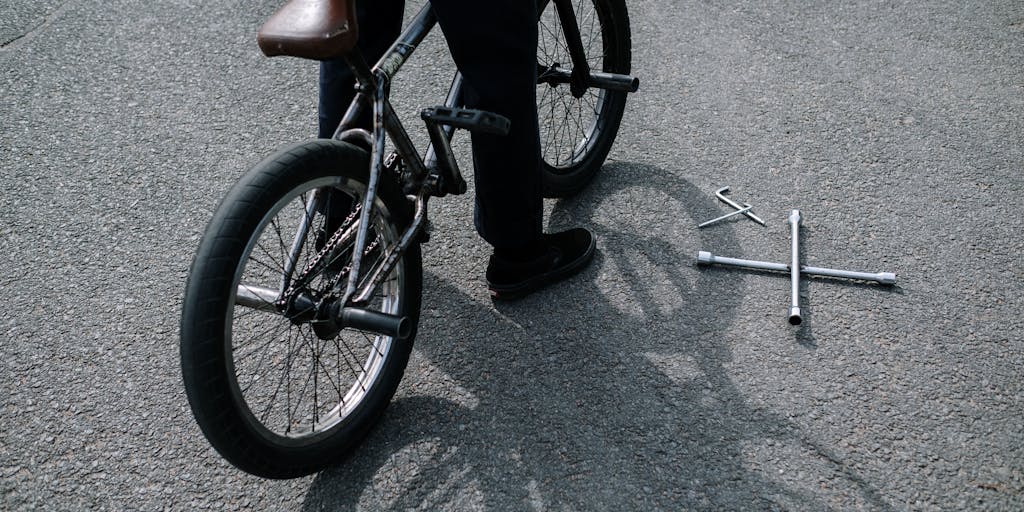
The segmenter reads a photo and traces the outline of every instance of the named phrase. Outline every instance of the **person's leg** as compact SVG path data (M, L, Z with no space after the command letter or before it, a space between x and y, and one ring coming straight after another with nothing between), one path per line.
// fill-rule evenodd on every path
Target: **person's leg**
M492 296L498 299L511 299L523 296L541 287L575 274L591 261L595 245L593 235L585 229L579 228L553 234L542 234L543 209L540 144L536 102L537 15L534 0L431 0L455 61L464 77L464 99L467 107L494 112L510 119L512 128L506 137L474 133L472 140L475 172L476 204L475 220L478 233L496 249L489 262L486 276Z
M464 78L464 98L466 107L497 113L511 119L511 130L505 137L475 133L472 138L476 200L476 226L480 236L498 250L523 247L536 243L541 234L543 213L540 166L540 147L536 108L536 72L537 18L534 0L433 0L432 3L454 59Z
M359 32L358 48L371 65L377 61L391 45L401 32L404 9L404 0L362 0L356 4ZM331 138L355 95L355 80L344 59L321 62L319 82L319 117L318 138ZM369 125L371 118L367 117L364 123Z

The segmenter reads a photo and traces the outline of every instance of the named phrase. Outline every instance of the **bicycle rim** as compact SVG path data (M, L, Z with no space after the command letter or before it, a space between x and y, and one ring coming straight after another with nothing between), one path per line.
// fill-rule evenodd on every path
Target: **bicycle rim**
M318 437L343 424L370 394L382 373L395 345L394 338L347 329L326 338L317 334L315 322L292 321L268 304L258 308L247 307L232 299L226 312L226 349L233 394L249 424L265 437L301 441ZM328 188L352 198L360 198L366 186L355 180L334 176L308 181L286 193L262 219L244 251L234 279L234 290L282 290L287 267L293 267L295 273L301 272L318 252L318 236L321 244L337 227L338 212L317 211L310 203L314 190ZM368 240L378 244L365 255L364 267L369 272L399 237L384 202L377 202ZM403 268L400 264L381 286L367 308L392 314L400 314ZM302 291L314 299L323 296L339 281L344 282L344 268L337 268L351 256L349 252L338 255L334 265L311 276ZM292 249L295 244L302 249L296 255ZM309 228L304 232L300 227L305 220Z

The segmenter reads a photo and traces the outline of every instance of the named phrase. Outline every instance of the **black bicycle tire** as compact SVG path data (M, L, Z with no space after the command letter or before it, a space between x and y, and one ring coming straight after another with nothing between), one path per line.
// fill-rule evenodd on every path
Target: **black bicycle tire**
M307 475L339 462L357 446L377 422L390 401L404 372L416 334L422 289L422 266L419 245L413 242L400 261L405 275L401 288L400 314L409 317L413 330L407 338L394 340L377 381L354 411L334 428L305 441L271 439L252 426L232 387L230 352L231 342L225 335L228 295L233 292L235 271L250 237L254 237L262 218L285 193L320 177L339 175L365 183L368 175L368 157L365 150L346 143L330 140L314 140L284 148L257 165L242 177L218 207L201 242L191 267L182 309L180 350L184 387L195 418L206 438L223 457L239 469L259 477L279 479ZM411 205L389 175L382 175L377 194L394 216L407 225L412 213Z
M607 96L596 121L601 125L594 140L581 158L567 167L552 165L546 158L542 159L542 179L544 196L550 198L570 197L587 186L601 168L615 141L625 110L627 93L622 91L605 91ZM590 0L597 13L603 40L605 56L602 71L620 74L629 74L631 67L631 36L627 8L624 0ZM538 113L541 119L544 113L539 106ZM560 85L564 90L568 93L568 85ZM546 9L554 9L554 5L548 5ZM542 96L538 95L539 103Z

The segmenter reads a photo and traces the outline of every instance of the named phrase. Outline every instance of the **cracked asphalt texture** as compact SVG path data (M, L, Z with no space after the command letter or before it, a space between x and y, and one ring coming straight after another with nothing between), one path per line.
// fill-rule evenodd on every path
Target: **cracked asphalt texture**
M630 1L634 72L641 80L606 168L580 197L547 203L550 227L587 226L599 236L597 261L577 278L520 302L496 306L487 298L482 277L489 251L472 230L470 195L433 202L434 237L425 248L425 288L420 336L405 379L384 421L346 464L307 478L269 482L235 471L209 447L192 418L180 383L177 325L187 266L213 208L239 174L277 146L311 136L315 129L315 64L260 57L253 32L279 2L6 0L0 8L0 298L6 305L0 347L0 510L1024 510L1024 217L1017 212L1024 186L1024 6L1020 1ZM816 266L897 273L895 288L813 278L801 287L806 322L797 329L786 324L790 281L785 276L694 266L697 251L785 263L790 248L786 215L795 207L804 213L802 258ZM395 84L396 108L414 127L417 108L439 103L453 70L435 33ZM769 222L765 228L740 218L700 231L695 224L729 211L712 194L723 185ZM464 136L457 148L470 175Z

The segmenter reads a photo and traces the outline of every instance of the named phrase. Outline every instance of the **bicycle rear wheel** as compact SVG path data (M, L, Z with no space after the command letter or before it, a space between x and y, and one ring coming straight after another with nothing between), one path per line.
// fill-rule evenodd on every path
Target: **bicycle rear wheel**
M568 84L544 80L544 71L556 68L571 72L573 65L554 3L549 1L540 3L543 9L539 16L538 69L540 74L537 95L542 157L544 197L568 197L583 189L600 169L616 137L625 107L627 92L590 88L579 98L574 97ZM630 72L631 52L630 27L624 0L572 0L586 58L592 71L625 74Z
M360 205L366 190L369 164L365 150L334 140L317 140L288 147L257 165L236 184L211 220L194 260L186 288L181 323L181 360L185 389L196 420L210 443L225 459L246 472L268 478L290 478L312 473L336 462L349 453L377 421L397 388L410 354L419 313L422 279L419 246L413 242L365 309L409 318L413 332L403 340L334 326L318 313L338 283L346 283L353 245L343 236L330 241L332 234L351 228L358 218L351 205ZM411 216L411 206L389 175L382 174L362 267L368 275L390 252Z

